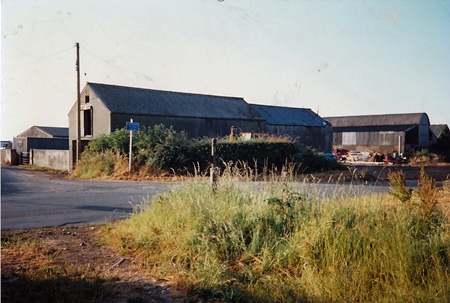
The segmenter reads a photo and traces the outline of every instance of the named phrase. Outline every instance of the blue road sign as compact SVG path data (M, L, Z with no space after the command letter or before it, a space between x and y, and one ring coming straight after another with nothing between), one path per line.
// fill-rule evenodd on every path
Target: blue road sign
M126 130L129 131L139 131L139 123L137 122L126 122Z

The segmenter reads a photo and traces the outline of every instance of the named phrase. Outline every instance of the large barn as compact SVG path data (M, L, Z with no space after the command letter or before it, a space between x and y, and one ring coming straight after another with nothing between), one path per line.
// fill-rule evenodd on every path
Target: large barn
M150 127L160 124L171 126L178 131L186 131L191 138L204 137L221 137L229 135L232 127L238 128L243 132L268 133L283 135L288 135L299 140L304 146L310 146L318 150L327 152L331 150L331 128L329 124L309 109L289 108L253 105L249 104L242 98L197 94L149 89L94 83L87 83L80 95L80 153L87 144L89 140L103 134L108 134L118 129L124 128L131 118L142 126ZM69 141L71 162L76 158L77 126L77 101L69 112Z
M431 139L430 122L427 113L411 113L407 114L366 115L360 116L324 117L333 127L333 148L337 149L360 150L358 151L369 150L383 153L392 152L402 153L419 148L428 148Z
M80 115L81 149L86 146L91 138L104 134L108 134L118 129L124 128L131 118L142 126L152 126L160 124L171 126L178 131L186 131L191 138L207 136L212 137L229 135L232 126L238 127L244 131L261 132L265 127L265 119L242 98L167 91L93 83L87 83L81 93ZM77 134L77 105L76 102L69 113L69 133L71 157L75 157Z

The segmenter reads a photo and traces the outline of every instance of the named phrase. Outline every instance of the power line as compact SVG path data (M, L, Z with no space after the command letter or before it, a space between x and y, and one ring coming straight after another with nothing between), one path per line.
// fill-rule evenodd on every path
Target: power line
M47 59L55 56L66 51L74 48L76 46L72 46L72 47L65 49L53 54L47 56L26 64L18 66L18 67L22 67L30 65Z

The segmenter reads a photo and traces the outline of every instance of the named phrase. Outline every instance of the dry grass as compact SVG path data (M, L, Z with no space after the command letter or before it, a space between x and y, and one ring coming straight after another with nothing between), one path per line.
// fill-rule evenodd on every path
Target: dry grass
M31 239L21 239L19 234L12 237L6 237L2 234L2 302L99 302L113 295L114 291L113 283L114 277L101 271L96 267L81 267L73 264L61 256L61 252L50 245Z
M393 196L340 196L323 203L313 198L319 195L306 192L297 192L286 184L277 182L258 185L238 186L232 182L220 180L213 190L207 184L193 183L165 194L148 205L143 205L140 212L127 221L118 223L107 231L108 241L125 252L141 256L151 273L158 276L169 276L177 283L185 286L192 295L203 301L238 302L363 302L371 301L398 302L415 298L419 301L442 300L450 296L450 288L447 282L450 277L450 268L447 261L450 255L449 221L437 211L446 203L437 203L432 217L424 214L418 192L411 197L412 204L398 203ZM447 197L447 192L439 191L439 197Z
M106 302L110 303L153 302L184 302L184 296L167 286L165 282L157 281L147 274L142 268L135 258L126 258L100 240L99 236L101 228L97 226L78 226L67 228L56 227L34 230L2 231L2 302L6 303L39 302Z

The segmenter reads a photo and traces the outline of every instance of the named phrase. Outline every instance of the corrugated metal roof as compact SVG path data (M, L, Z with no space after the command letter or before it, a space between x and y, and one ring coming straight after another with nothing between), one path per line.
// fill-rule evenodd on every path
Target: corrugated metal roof
M336 117L324 117L324 119L331 123L333 127L345 127L368 126L374 126L413 125L420 124L421 119L425 116L429 123L428 117L426 113L410 113L408 114L397 114L375 115L348 116Z
M272 125L283 125L304 126L308 126L323 127L328 125L327 121L326 121L310 109L306 108L300 108L284 107L253 104L249 104L257 111L266 119L266 123Z
M333 132L337 133L338 132L369 132L398 131L402 131L406 132L418 127L417 123L416 125L396 125L366 126L361 126L339 127L333 127Z
M104 103L112 113L132 114L162 116L183 117L210 118L236 119L265 120L260 115L247 104L243 98L218 96L148 89L121 86L93 83L87 83L91 88Z
M69 138L69 129L66 127L60 127L38 126L33 126L31 127L20 134L16 137L41 137L40 133L41 134L47 135L47 137Z
M66 127L54 127L40 126L36 126L54 137L69 137L69 129Z

